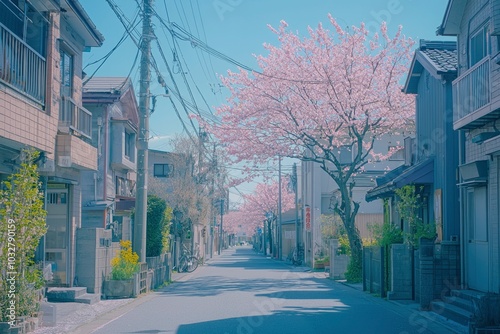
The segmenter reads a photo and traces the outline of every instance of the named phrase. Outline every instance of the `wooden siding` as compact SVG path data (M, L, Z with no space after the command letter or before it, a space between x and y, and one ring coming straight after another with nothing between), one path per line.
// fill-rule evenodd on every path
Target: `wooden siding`
M451 86L451 81L445 83L435 78L426 71L424 71L419 82L418 93L416 100L417 106L416 128L417 160L422 161L429 157L434 156L434 183L430 193L429 208L429 218L431 222L435 222L434 211L434 193L436 189L441 189L442 195L443 240L449 240L452 235L459 235L458 191L456 186L455 171L458 165L458 152L457 148L458 142L457 132L453 130L453 116Z
M358 213L355 219L355 224L359 231L362 238L367 238L369 239L373 237L371 232L370 230L370 226L376 224L382 224L383 222L383 214L366 214Z

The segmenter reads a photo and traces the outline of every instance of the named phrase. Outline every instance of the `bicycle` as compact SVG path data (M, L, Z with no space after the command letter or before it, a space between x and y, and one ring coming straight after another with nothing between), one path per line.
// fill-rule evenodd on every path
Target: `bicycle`
M183 272L187 272L190 273L197 269L199 263L199 259L195 256L190 254L187 250L188 249L184 249L183 253L180 259L179 260L178 271L179 273Z
M302 264L302 260L304 255L304 251L303 246L299 246L298 249L296 248L293 249L293 252L291 260L293 265L295 266L299 266Z

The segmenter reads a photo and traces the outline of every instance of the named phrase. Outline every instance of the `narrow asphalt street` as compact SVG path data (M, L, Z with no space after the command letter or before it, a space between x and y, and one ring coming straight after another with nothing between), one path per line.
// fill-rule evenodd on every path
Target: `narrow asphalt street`
M250 247L237 247L225 251L218 257L163 289L138 299L125 307L110 313L79 328L75 333L173 333L186 334L201 333L205 334L300 333L452 333L449 329L422 317L418 313L342 284L332 281L313 273L256 254Z

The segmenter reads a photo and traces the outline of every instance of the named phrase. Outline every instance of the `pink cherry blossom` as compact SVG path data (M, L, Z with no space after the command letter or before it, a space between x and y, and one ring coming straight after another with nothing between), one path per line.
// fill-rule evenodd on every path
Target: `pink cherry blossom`
M410 130L414 124L414 97L401 92L402 81L408 70L411 59L411 49L414 42L403 35L400 26L393 38L389 36L387 25L383 23L378 34L370 35L364 24L344 31L330 14L329 23L335 28L331 32L320 24L314 29L309 27L307 36L303 37L287 30L288 24L282 21L278 28L270 27L280 45L264 44L268 55L256 56L261 72L228 72L221 80L231 94L226 103L216 109L221 122L205 125L225 146L228 153L238 161L250 161L258 165L273 157L282 156L317 162L337 184L342 197L342 204L335 209L345 225L356 262L361 261L361 240L353 222L360 205L352 200L350 181L353 175L362 172L363 166L371 161L387 158L388 155L374 154L373 143L384 134ZM353 154L352 164L347 165L341 164L338 152L340 147L348 147Z

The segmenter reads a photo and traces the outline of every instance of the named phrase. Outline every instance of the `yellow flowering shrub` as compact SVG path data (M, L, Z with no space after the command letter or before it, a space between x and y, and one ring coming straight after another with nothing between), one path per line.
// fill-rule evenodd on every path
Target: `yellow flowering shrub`
M135 273L139 272L139 258L138 254L132 251L131 242L130 240L120 240L120 246L121 248L118 254L113 258L111 262L112 268L112 280L123 280L132 279Z

